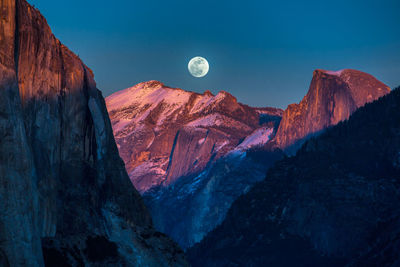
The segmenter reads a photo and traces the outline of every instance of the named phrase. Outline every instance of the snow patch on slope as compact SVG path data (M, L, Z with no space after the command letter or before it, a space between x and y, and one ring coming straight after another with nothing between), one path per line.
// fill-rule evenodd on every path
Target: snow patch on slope
M132 120L128 119L123 119L123 118L121 119L116 123L112 126L115 133L117 133L123 130L127 125L131 123Z
M245 140L238 146L237 146L236 150L244 150L260 145L266 144L270 139L270 137L273 132L273 128L260 128L256 130L251 134L252 135L247 136Z
M217 113L205 116L193 121L185 125L188 127L214 127L230 125L232 128L240 129L249 130L252 129L247 125L245 124L228 117L218 113Z
M231 143L230 142L226 140L225 141L221 143L217 143L215 148L215 152L218 152L219 151L227 145Z
M199 139L198 144L200 145L204 144L204 143L206 139L207 138L201 138L203 139Z
M189 112L190 114L194 114L200 112L205 108L209 106L214 102L215 102L215 98L214 96L204 95L205 96L201 96L197 97L195 101L193 106Z
M150 87L147 85L151 82L142 83L135 86L115 93L108 97L107 98L107 106L110 111L117 110L136 104L139 108L148 105L156 106L162 101L167 104L177 106L183 105L187 102L189 98L192 93L184 91L185 90L166 87L163 87L161 83L155 83L154 87Z
M336 71L323 71L327 74L336 76L340 76L344 70L340 70Z
M165 175L166 173L166 171L158 166L160 165L151 161L148 161L136 167L130 174L130 175L139 176L146 175L144 174L152 173L160 175Z
M126 112L119 112L119 122L113 126L114 132L122 131L129 123L140 124L150 115L153 110L161 104L162 105L160 113L157 121L157 125L162 125L165 119L166 119L177 110L182 108L186 104L193 93L184 91L185 90L166 87L161 83L154 81L142 83L135 86L115 93L108 97L107 98L107 107L110 113L114 111L122 111L126 110ZM131 117L133 113L135 116Z
M189 112L191 114L199 113L208 107L217 105L220 102L228 95L223 91L221 91L215 96L206 94L202 95L199 95L194 102L193 106Z
M222 90L217 95L207 94L200 95L192 92L188 92L181 89L171 88L165 86L161 83L156 81L145 82L115 93L106 98L107 107L110 114L113 114L113 120L118 122L113 124L113 129L115 134L120 133L129 126L134 126L131 130L135 129L147 121L150 121L156 124L153 130L159 131L166 120L177 121L179 114L183 114L191 96L196 95L192 107L188 110L189 114L195 114L200 113L215 106L230 95ZM213 114L198 119L187 124L186 126L193 127L216 127L224 125L232 125L235 129L251 130L250 126L220 114ZM151 120L146 120L149 116L153 116Z

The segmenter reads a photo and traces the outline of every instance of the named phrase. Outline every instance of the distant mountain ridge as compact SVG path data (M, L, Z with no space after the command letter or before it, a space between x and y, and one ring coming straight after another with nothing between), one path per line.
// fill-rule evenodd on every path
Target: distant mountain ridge
M281 124L282 110L273 108L252 108L238 103L234 97L223 91L215 96L208 91L203 94L194 93L168 87L157 81L146 82L116 93L106 99L109 112L120 153L125 162L133 184L139 188L150 211L157 229L168 234L184 248L189 247L198 242L210 231L222 222L232 202L238 197L249 190L255 183L263 179L268 168L284 155L279 149L295 151L293 142L300 143L311 136L321 133L326 128L348 118L357 107L388 92L387 87L368 74L353 70L345 70L336 72L315 70L309 91L300 104L290 105L284 113L284 120ZM294 105L296 112L292 112Z
M115 137L121 156L125 162L127 170L134 185L142 193L156 186L168 186L181 177L199 173L205 169L207 165L234 149L244 140L241 148L245 149L266 143L272 135L277 124L269 119L263 126L260 117L268 115L279 119L283 110L272 108L252 108L237 102L236 98L223 90L216 95L208 91L201 94L168 87L158 81L149 81L115 93L106 98L107 107L111 119Z
M107 106L114 130L114 134L121 156L124 160L132 182L144 196L145 202L151 213L157 229L170 235L184 247L191 246L222 221L231 203L254 183L263 177L268 164L264 166L257 165L251 157L246 158L247 151L264 146L275 134L283 111L275 108L253 108L237 102L236 98L223 90L216 95L208 91L201 94L168 87L158 81L148 81L116 93L106 98ZM268 150L266 157L271 163L282 155ZM247 169L251 165L259 170L250 176ZM232 172L237 176L234 180L227 179Z
M285 111L274 108L253 108L237 102L236 98L222 90L215 96L209 91L200 94L166 86L158 81L145 82L115 93L106 98L106 102L117 144L131 180L137 189L143 193L153 187L161 185L168 186L181 177L199 173L206 168L208 163L216 160L235 148L241 142L246 139L257 142L248 146L263 145L270 141L278 148L294 152L309 137L347 118L358 108L390 92L390 88L369 74L357 70L346 69L338 71L315 70L308 93L299 104L290 104ZM272 131L267 136L268 128L260 128L264 118ZM256 141L253 137L263 132L262 143L260 138Z

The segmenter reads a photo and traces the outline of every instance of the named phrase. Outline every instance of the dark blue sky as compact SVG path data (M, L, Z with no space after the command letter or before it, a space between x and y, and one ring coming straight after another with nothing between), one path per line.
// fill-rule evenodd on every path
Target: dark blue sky
M98 86L105 96L140 82L150 80L159 80L170 86L201 92L208 89L215 93L221 90L229 91L242 102L254 106L275 106L285 108L290 103L299 102L306 93L312 76L312 71L317 68L333 70L352 68L368 72L392 87L400 85L400 0L370 0L354 1L348 0L326 1L285 1L249 0L245 1L223 0L113 0L71 0L65 1L43 0L27 0L38 8L46 18L56 36L83 59L88 66L93 69ZM202 56L208 59L211 71L203 78L194 78L187 72L187 63L193 56Z

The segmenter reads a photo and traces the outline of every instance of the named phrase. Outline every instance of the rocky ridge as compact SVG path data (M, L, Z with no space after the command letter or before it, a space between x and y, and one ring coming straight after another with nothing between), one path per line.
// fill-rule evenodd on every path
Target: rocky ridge
M105 99L111 120L115 137L121 156L124 160L129 175L133 184L142 193L154 187L161 186L167 186L175 182L178 178L200 173L212 162L217 160L240 145L239 150L265 144L272 137L276 122L266 119L267 123L260 123L260 116L270 116L280 118L282 110L271 108L257 109L241 104L229 93L222 91L215 95L208 91L201 94L168 87L158 81L149 81L115 93Z
M290 104L284 112L280 125L274 140L278 147L291 152L295 152L307 138L341 121L348 119L351 114L358 108L365 104L373 101L390 92L390 88L369 74L360 71L348 69L337 71L315 70L313 76L308 93L299 104Z
M107 105L121 156L124 160L132 182L142 193L158 230L168 234L184 248L195 243L222 221L231 203L240 195L247 191L251 185L264 177L264 173L269 164L262 165L253 158L261 156L246 157L250 150L261 148L274 136L283 110L272 108L254 108L241 104L229 93L222 91L215 95L208 91L201 94L168 87L158 81L149 81L116 93L106 98ZM280 153L268 150L265 153L271 164L280 157ZM250 166L259 170L250 173ZM233 172L236 179L227 179Z
M168 234L184 248L188 248L200 240L223 221L227 212L234 200L247 191L257 182L263 180L269 167L284 155L278 149L283 149L288 153L296 150L305 139L312 135L318 134L328 127L346 119L360 105L387 93L388 88L370 75L354 70L345 70L336 72L316 70L308 93L300 104L290 105L284 113L285 120L281 123L282 110L271 108L252 108L238 103L234 97L223 91L215 96L207 90L204 95L168 87L157 81L146 82L116 93L106 99L120 153L125 161L133 183L138 186L151 213L157 229ZM170 172L175 173L170 181ZM280 134L275 136L277 129Z

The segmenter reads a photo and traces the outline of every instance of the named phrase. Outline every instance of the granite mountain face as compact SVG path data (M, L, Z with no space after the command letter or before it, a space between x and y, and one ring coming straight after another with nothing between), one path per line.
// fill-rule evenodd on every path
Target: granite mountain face
M166 187L158 187L148 191L143 196L144 200L152 215L155 226L160 231L166 233L176 241L177 241L182 248L188 248L201 241L206 234L211 231L223 221L227 212L234 201L241 195L245 193L257 182L262 180L265 176L265 172L272 166L274 162L282 158L283 154L280 150L276 150L266 147L249 149L245 151L235 151L224 156L219 159L214 163L209 165L203 172L197 175L182 177L175 182L172 186Z
M337 72L320 70L314 72L308 93L299 104L292 104L284 111L274 108L253 108L237 102L236 98L223 90L214 96L210 91L200 94L166 86L158 81L145 82L115 93L105 99L117 144L132 182L141 193L159 185L168 186L181 177L199 173L211 162L236 149L244 150L271 142L281 149L285 150L306 138L346 119L358 108L390 92L390 88L370 75L356 70L345 69ZM261 127L264 123L267 127Z
M354 70L347 69L336 72L320 70L315 70L313 76L308 93L299 104L292 104L288 106L284 113L274 141L280 148L290 152L295 152L307 138L341 121L348 119L351 114L358 108L390 92L390 88L369 74Z
M236 200L229 211L224 222L195 246L187 252L194 266L398 266L400 262L399 252L400 246L400 207L399 203L400 153L400 87L382 98L359 109L348 120L329 129L321 135L306 142L295 156L281 160L269 170L265 180L257 184L247 193Z
M282 111L274 108L257 109L241 104L229 93L222 91L215 95L208 91L203 94L196 93L168 87L157 81L148 81L115 93L105 99L111 120L115 137L121 156L125 162L127 170L132 182L139 191L143 193L154 187L172 185L178 178L200 173L205 169L207 165L236 148L240 149L260 145L267 142L273 131L274 124L260 126L260 114L280 118ZM246 137L250 137L241 147L237 147Z
M173 241L153 228L152 221L138 192L132 187L115 143L104 100L94 81L92 72L80 59L54 37L44 17L24 0L2 0L0 6L0 111L0 265L5 266L60 266L105 265L182 266L186 265L183 253Z
M159 82L153 81L142 83L109 96L106 101L120 154L124 160L132 182L141 192L150 211L157 229L168 234L184 248L190 247L201 239L223 221L228 210L234 200L247 191L257 182L263 180L269 167L283 156L282 149L288 153L299 147L300 143L311 136L318 134L328 127L348 118L357 108L390 92L389 88L368 74L353 70L345 70L337 72L315 70L309 91L300 104L291 104L282 114L282 110L271 108L254 108L238 103L234 97L223 91L215 96L208 92L200 94L167 87Z
M132 182L141 192L150 211L157 229L168 234L183 247L191 246L222 221L231 203L254 183L263 178L267 166L280 157L281 153L268 150L264 153L270 158L270 163L261 165L245 155L249 151L263 146L274 136L283 110L272 108L253 108L240 103L229 93L222 91L215 96L208 91L201 94L168 87L159 82L149 81L116 93L105 99L112 123L116 140L121 156L124 160ZM230 172L235 173L235 179L225 179ZM259 171L250 171L249 166L255 166Z

